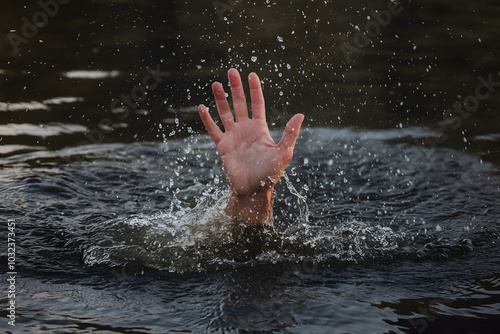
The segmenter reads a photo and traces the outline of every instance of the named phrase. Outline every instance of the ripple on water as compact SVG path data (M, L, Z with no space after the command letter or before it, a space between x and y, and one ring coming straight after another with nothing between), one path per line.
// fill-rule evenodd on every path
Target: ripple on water
M275 203L275 230L253 232L227 222L221 214L228 195L224 190L222 167L208 136L196 136L181 140L171 140L163 144L99 145L49 152L35 152L3 159L4 164L19 167L2 170L2 178L10 182L12 190L5 198L28 211L26 226L32 226L34 239L25 244L40 245L40 238L52 240L48 247L52 254L59 254L51 245L67 244L65 249L82 257L86 265L119 266L133 264L176 272L196 271L263 263L294 263L308 261L322 266L369 261L383 261L398 258L450 258L473 251L479 244L490 242L498 236L498 208L495 204L498 197L498 189L491 165L481 163L477 158L445 149L424 150L407 144L389 144L383 141L383 130L373 137L350 130L313 129L305 131L297 146L292 169L278 185ZM408 135L389 131L386 140ZM43 226L50 226L61 233L49 235ZM68 155L77 156L82 159L67 159Z

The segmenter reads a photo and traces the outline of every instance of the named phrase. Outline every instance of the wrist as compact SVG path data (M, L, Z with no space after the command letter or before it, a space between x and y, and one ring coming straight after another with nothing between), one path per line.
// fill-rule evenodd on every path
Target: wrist
M232 193L225 210L226 215L250 225L273 225L273 210L272 212L274 194L273 193L274 187L268 187L259 192L249 195L240 195L235 192Z

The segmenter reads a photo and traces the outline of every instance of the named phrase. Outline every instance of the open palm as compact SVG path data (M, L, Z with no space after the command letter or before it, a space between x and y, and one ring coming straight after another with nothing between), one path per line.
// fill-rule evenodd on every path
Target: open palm
M300 114L295 115L288 123L282 138L278 144L271 138L265 117L265 105L260 80L254 72L249 75L249 84L251 100L252 118L248 115L246 100L240 76L236 68L228 71L235 117L231 112L221 83L215 82L212 86L219 115L224 126L225 132L221 131L215 123L204 105L199 105L199 112L202 120L208 132L215 143L229 181L232 192L240 196L252 195L266 189L273 188L283 173L293 155L293 150L304 116Z

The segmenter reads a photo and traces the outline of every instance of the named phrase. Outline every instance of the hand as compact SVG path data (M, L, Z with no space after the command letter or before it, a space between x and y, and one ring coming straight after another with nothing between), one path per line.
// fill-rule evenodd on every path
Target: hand
M247 220L259 220L265 215L270 213L263 212L265 206L272 208L272 191L293 156L293 150L304 116L300 114L295 115L288 123L280 142L276 145L269 132L265 117L265 103L259 78L255 73L251 73L248 78L250 90L252 113L252 118L249 118L246 101L240 76L236 69L230 69L228 73L236 122L230 109L221 83L215 82L212 86L219 115L225 130L224 134L215 123L204 105L199 106L200 116L208 132L216 145L219 154L223 162L224 168L230 185L231 197L226 213ZM245 212L252 213L249 217Z

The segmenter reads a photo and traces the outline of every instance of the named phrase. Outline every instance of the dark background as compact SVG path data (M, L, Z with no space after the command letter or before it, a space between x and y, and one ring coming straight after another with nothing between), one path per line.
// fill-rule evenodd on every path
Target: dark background
M362 29L373 19L371 11L387 9L388 1L159 1L104 1L74 1L59 5L53 16L38 25L38 32L15 50L9 38L13 33L22 36L23 26L42 10L39 1L3 1L0 7L0 140L2 156L28 151L107 142L157 141L204 131L194 106L200 103L209 104L215 110L209 84L215 80L227 83L226 72L230 67L237 67L245 78L251 71L257 72L263 81L270 126L282 127L292 114L299 112L306 114L306 126L349 127L364 129L407 127L429 127L437 131L437 145L478 153L487 160L499 163L500 92L495 92L469 117L443 123L443 116L447 110L474 93L480 75L500 81L497 53L500 45L500 5L495 1L401 1L402 11L390 17L390 22L348 61L341 50L341 42L355 46L356 27ZM112 108L112 103L142 84L149 68L162 70L162 82L131 110ZM100 71L90 73L101 77L85 77L77 71Z

